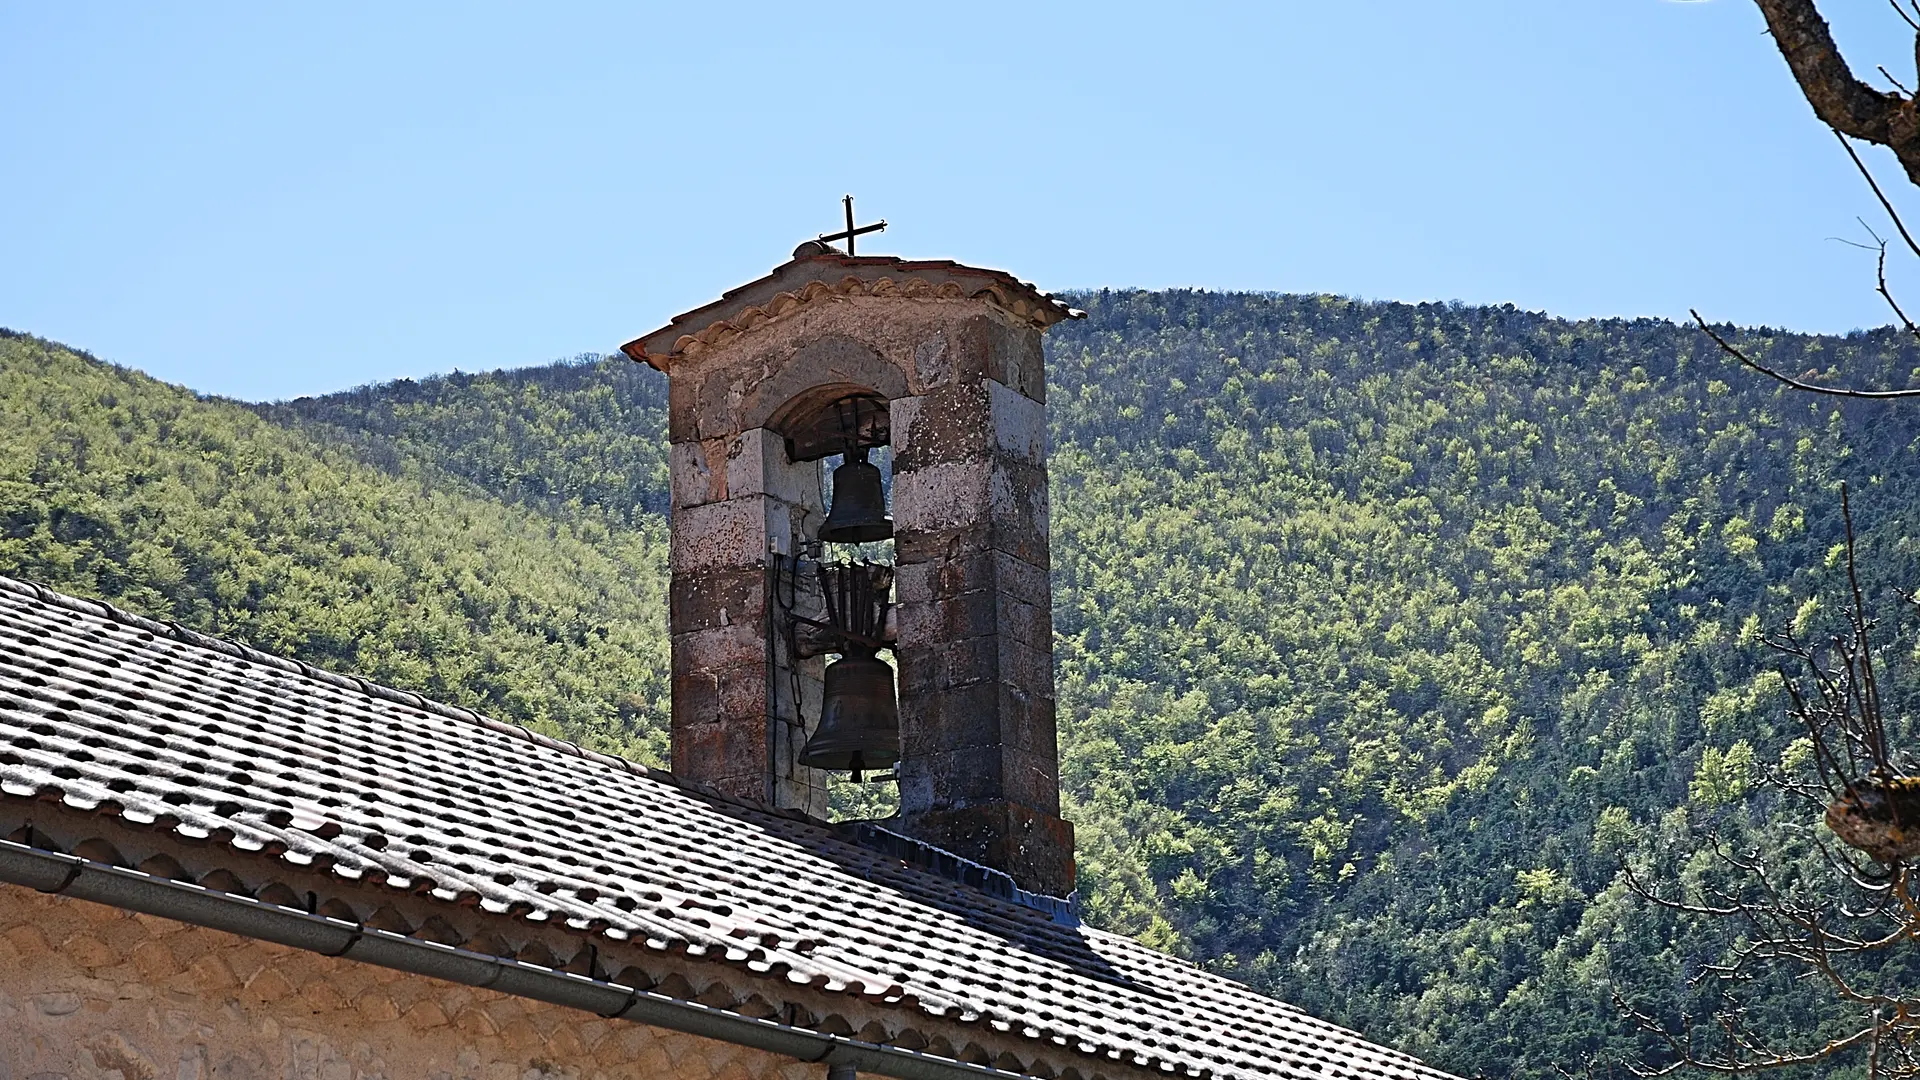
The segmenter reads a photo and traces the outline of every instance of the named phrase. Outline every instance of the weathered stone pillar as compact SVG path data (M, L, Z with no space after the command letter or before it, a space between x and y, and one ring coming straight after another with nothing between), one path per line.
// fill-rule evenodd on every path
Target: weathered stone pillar
M800 661L798 674L779 636L770 557L790 555L810 516L816 524L824 511L818 465L788 461L782 438L763 427L720 437L699 438L696 430L670 434L672 507L670 641L672 669L671 736L674 774L752 801L826 815L825 775L798 765L807 699L818 709L821 660ZM797 709L792 694L797 685L803 698Z
M948 376L923 394L891 402L895 454L894 497L902 725L901 802L903 830L957 854L1007 871L1025 886L1059 896L1072 891L1072 829L1060 819L1050 609L1046 422L1040 329L978 314L920 345L921 367Z

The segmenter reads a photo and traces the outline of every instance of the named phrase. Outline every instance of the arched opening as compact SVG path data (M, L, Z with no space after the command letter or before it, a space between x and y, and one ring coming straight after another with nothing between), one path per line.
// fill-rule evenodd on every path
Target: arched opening
M769 415L766 427L784 439L790 461L819 463L823 514L809 517L791 566L786 611L789 671L821 663L818 697L811 700L796 681L792 696L806 740L799 753L799 763L825 771L830 818L860 820L892 817L899 805L895 768L899 748L898 679L890 641L894 552L890 513L892 453L887 398L868 388L844 382L807 388Z
M766 426L786 439L788 457L795 462L819 460L846 452L851 446L878 447L890 444L891 434L887 398L870 389L850 382L815 386L793 397L770 416Z

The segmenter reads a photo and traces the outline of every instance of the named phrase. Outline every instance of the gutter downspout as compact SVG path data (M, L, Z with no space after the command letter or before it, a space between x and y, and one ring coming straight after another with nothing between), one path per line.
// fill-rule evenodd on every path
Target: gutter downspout
M643 990L452 947L60 853L0 839L0 881L320 953L585 1011L609 1019L623 1019L827 1065L831 1080L850 1080L858 1072L904 1080L1018 1080L1019 1074L744 1016Z

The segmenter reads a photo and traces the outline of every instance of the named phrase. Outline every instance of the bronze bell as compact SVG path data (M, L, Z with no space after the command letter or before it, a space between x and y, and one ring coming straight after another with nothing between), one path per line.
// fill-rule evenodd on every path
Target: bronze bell
M818 534L819 540L836 543L862 543L888 539L894 535L893 521L888 514L880 469L866 460L867 451L863 448L847 454L847 458L832 474L833 497L830 511Z
M821 721L801 752L800 764L821 769L859 771L889 768L899 760L899 719L892 668L872 653L848 653L825 668Z

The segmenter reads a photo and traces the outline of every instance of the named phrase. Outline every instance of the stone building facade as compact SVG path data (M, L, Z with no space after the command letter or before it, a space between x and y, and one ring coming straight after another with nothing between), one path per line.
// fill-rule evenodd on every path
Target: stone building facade
M161 918L6 885L0 890L0 1080L627 1080L656 1077L684 1080L818 1080L820 1066L681 1032L595 1018L567 1008L318 954Z

